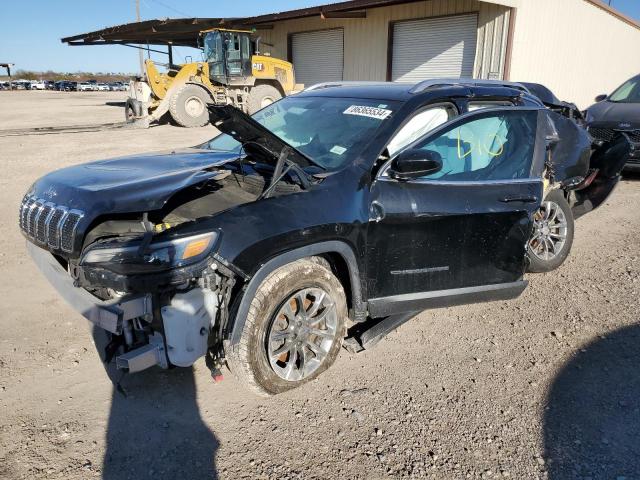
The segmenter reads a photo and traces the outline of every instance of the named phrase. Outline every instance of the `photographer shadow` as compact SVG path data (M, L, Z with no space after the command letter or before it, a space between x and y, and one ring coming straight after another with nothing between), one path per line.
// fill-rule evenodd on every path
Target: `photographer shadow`
M548 394L544 422L545 459L550 480L577 479L611 479L624 478L628 480L640 478L640 325L633 325L616 331L598 339L579 351L563 368L554 381Z
M179 478L194 480L210 480L218 478L215 467L215 453L218 447L218 440L201 418L196 399L196 385L192 368L178 368L168 371L153 368L139 373L128 375L116 370L113 362L104 366L113 385L112 400L106 435L106 449L101 474L104 480ZM93 334L99 352L103 351L101 347L105 342L103 331L95 328Z

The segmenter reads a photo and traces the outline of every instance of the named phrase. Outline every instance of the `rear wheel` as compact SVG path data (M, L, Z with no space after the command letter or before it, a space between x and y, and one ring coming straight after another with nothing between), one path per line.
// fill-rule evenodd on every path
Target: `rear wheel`
M239 345L226 355L230 369L248 388L259 394L272 395L292 389L315 378L332 365L338 355L344 335L347 310L344 289L327 265L313 259L303 259L281 267L266 278L258 289L251 303Z
M176 91L171 97L169 110L172 118L181 126L189 128L204 126L209 122L209 112L207 106L211 101L209 94L202 88L196 85L190 84L185 84Z
M534 228L527 247L527 253L529 261L528 271L537 273L555 270L565 261L571 249L574 233L574 222L571 209L561 190L553 190L547 195L540 208L534 215Z
M247 101L249 114L252 114L273 103L282 98L282 95L278 89L271 85L265 84L254 86L251 90Z

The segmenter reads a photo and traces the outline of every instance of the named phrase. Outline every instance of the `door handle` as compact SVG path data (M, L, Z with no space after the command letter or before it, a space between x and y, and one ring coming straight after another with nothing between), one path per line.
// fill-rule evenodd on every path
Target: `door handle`
M377 201L372 201L370 208L370 221L374 221L377 223L384 219L385 215L385 211L382 205Z
M518 202L527 203L535 203L539 200L537 196L529 195L530 196L524 195L526 196L522 196L504 197L498 200L501 201L499 202L506 203Z

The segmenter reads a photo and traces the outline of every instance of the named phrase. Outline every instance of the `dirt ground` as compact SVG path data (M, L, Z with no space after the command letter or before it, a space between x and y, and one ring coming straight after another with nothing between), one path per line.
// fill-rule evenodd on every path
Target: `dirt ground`
M624 179L605 205L577 222L574 248L566 264L556 272L527 276L530 286L518 300L427 311L384 339L374 350L354 355L343 351L333 368L305 387L273 398L258 398L240 389L228 371L222 384L214 384L202 360L191 369L152 370L123 379L124 392L116 391L96 353L88 323L65 304L28 258L17 224L18 203L32 181L53 169L106 157L194 145L214 135L211 127L187 130L167 125L146 130L109 130L97 132L2 136L5 129L120 122L124 93L0 92L0 220L5 234L0 235L0 280L4 300L0 312L0 479L146 479L335 478L376 479L391 478L640 479L640 259L640 177Z

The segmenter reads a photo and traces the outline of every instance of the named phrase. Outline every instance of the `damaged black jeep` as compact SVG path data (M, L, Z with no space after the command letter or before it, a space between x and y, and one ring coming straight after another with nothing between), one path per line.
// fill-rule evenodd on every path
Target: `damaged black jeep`
M211 120L223 134L202 145L186 150L100 161L58 170L36 181L22 201L19 220L30 253L47 278L76 310L111 336L106 355L131 373L153 366L189 366L204 355L214 370L226 364L246 385L261 393L276 394L311 380L333 364L345 339L352 348L370 346L383 334L423 309L516 297L526 288L525 271L548 271L561 265L572 245L573 219L600 205L616 185L628 146L624 142L602 145L594 152L575 107L534 95L535 86L474 80L437 80L411 84L321 84L264 108L252 118L229 106L211 106Z

